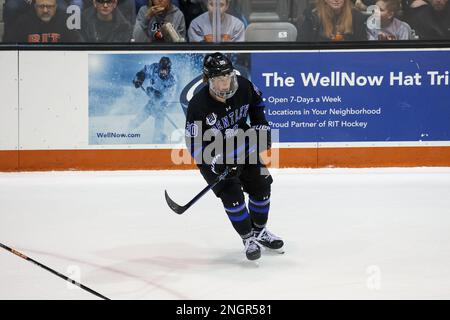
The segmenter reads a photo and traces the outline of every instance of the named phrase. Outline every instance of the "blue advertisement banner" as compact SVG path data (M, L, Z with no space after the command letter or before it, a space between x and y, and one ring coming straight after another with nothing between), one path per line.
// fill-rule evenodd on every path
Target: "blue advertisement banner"
M450 51L398 51L346 52L334 52L257 53L252 54L251 80L263 91L266 101L266 114L272 128L280 128L280 142L373 142L396 141L450 141L450 89L449 85Z
M239 73L254 82L264 94L267 118L272 128L279 129L279 138L281 143L336 142L395 142L450 141L450 51L356 51L265 53L234 53L230 55ZM186 110L189 100L202 86L202 65L204 53L136 53L108 54L89 54L89 144L94 145L105 145L162 144L179 143L183 140ZM159 74L160 64L169 65L169 74Z
M181 128L184 135L185 113L179 97L186 85L192 81L194 75L201 74L203 58L202 54L89 54L89 144L94 145L108 145L121 144L125 145L140 144L165 144L170 143L172 134ZM160 65L164 67L166 74L159 73Z
M195 93L204 86L202 74L204 53L182 53L112 54L89 54L89 145L167 144L184 142L186 112L189 101ZM249 78L248 66L250 54L229 54L239 74ZM168 69L168 74L161 74L159 69Z

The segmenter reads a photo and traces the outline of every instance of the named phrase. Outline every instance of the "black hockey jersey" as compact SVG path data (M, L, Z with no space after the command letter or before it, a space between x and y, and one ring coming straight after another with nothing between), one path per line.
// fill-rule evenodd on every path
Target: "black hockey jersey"
M257 125L269 126L265 116L262 94L257 87L248 80L237 75L238 89L234 95L224 103L216 100L211 96L208 85L201 89L191 100L188 105L186 123L186 145L191 154L198 164L205 164L201 156L203 151L213 140L202 138L207 130L211 130L213 134L222 137L223 139L232 138L236 133L238 129L245 131L252 126L259 126Z

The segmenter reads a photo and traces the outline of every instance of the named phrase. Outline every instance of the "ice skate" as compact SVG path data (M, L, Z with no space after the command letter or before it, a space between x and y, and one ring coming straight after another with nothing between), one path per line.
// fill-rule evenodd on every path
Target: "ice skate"
M271 233L265 228L259 232L255 231L254 234L256 241L263 246L267 248L275 251L281 254L285 253L283 248L284 244L283 240L279 237Z
M253 236L246 239L242 239L245 246L245 250L246 256L248 260L256 260L260 258L261 256L261 252L260 245L256 240Z

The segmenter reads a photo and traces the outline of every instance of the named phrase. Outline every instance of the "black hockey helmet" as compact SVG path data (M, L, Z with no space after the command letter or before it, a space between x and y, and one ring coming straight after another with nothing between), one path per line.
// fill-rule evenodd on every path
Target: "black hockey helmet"
M159 62L159 74L160 78L164 79L168 77L171 71L171 67L172 65L171 61L169 57L164 56L164 57L161 58Z
M203 66L203 73L208 79L219 76L230 74L234 69L231 60L222 53L217 52L212 54L207 54L204 59Z
M228 99L232 97L236 92L238 88L238 83L236 73L234 70L231 60L222 53L217 52L212 54L207 54L204 59L203 68L203 80L209 84L209 89L211 93L218 97L222 99ZM223 87L222 81L229 84L227 87Z

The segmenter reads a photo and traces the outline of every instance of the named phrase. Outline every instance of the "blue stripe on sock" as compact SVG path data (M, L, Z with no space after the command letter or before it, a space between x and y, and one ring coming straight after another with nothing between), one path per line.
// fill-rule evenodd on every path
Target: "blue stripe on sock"
M245 211L242 215L236 216L234 216L228 215L229 219L234 222L237 222L245 220L249 215L247 211Z
M241 206L232 208L229 208L225 207L225 210L228 212L232 213L236 213L243 210L245 207L245 201Z
M262 201L258 201L254 200L251 198L249 198L249 202L255 205L260 206L265 206L269 204L270 202L270 198L266 200Z
M255 207L250 204L249 206L249 210L253 212L264 214L267 214L269 211L269 206L260 208Z

